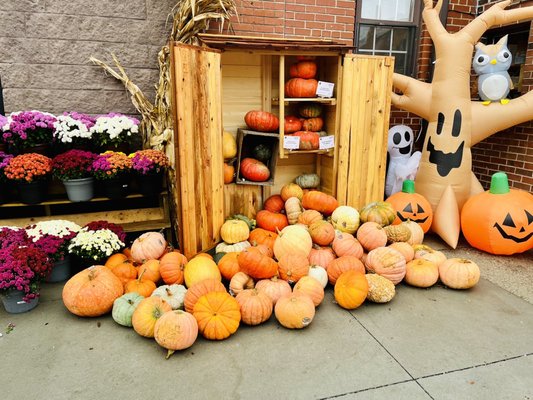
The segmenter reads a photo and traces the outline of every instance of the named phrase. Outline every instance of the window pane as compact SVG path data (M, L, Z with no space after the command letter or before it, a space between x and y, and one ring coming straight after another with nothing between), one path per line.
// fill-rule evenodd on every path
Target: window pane
M362 0L361 13L361 19L367 19L391 21L412 22L413 20L413 16L414 0Z
M366 25L361 25L359 31L359 36L358 41L359 39L358 48L361 49L373 49L373 47L374 27Z
M396 20L396 8L397 0L381 0L379 10L379 19L382 20L389 20L393 21ZM365 0L363 0L364 3Z
M379 1L381 0L361 0L362 2L361 13L361 18L368 19L378 19L378 11Z
M414 0L396 0L398 1L398 5L396 17L395 21L407 21L412 22L413 20L413 14Z
M409 29L407 28L394 28L393 33L392 48L393 52L395 50L400 50L404 51L408 50L409 40Z
M395 58L395 67L394 69L396 73L407 74L407 56L406 54L396 53L392 53L392 54Z
M382 28L380 27L376 29L376 40L375 49L378 50L390 50L391 46L391 29L389 28Z

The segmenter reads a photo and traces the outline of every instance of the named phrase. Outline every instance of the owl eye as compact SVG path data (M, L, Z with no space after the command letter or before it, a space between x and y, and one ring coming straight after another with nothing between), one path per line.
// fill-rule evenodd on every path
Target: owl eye
M490 60L490 57L487 55L481 55L476 58L476 62L477 64L482 66L488 64Z
M509 51L505 50L499 52L497 56L498 61L503 62L504 62L510 59L511 55Z

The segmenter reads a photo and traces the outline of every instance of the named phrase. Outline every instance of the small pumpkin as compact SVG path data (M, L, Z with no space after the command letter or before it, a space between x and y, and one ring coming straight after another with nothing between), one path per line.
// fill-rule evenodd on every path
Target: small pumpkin
M304 131L308 131L317 132L322 130L324 123L323 119L320 117L316 117L312 118L309 118L304 120L302 124L302 130Z
M133 292L131 293L127 293L119 297L114 301L112 309L112 317L114 321L123 326L132 327L132 323L131 321L133 313L135 309L144 297L137 293Z
M368 283L368 289L367 300L377 303L386 303L390 301L394 298L395 294L395 285L388 279L384 277L377 274L370 273L365 275Z
M436 264L430 261L422 259L414 259L406 264L406 274L404 279L406 283L412 286L423 288L429 287L433 285L438 281L439 277L439 273L438 268Z
M412 245L420 244L422 243L424 238L424 234L423 230L421 226L415 222L408 220L409 221L402 222L400 225L407 227L410 231L411 233L411 237L406 242Z
M253 148L252 153L253 157L258 160L266 163L270 160L272 156L272 152L271 147L263 143L260 143Z
M193 285L205 279L216 279L221 281L221 275L219 270L215 262L211 259L204 257L196 256L189 261L185 266L184 271L184 280L187 287L189 288Z
M342 232L345 232L350 234L354 234L357 230L360 224L360 220L359 213L355 208L348 206L340 206L335 209L331 215L331 222L334 228Z
M131 247L132 256L135 262L141 263L151 259L159 259L165 252L167 248L167 242L162 233L156 232L145 232L136 239L134 241Z
M255 279L265 279L270 278L277 274L278 268L278 264L272 258L265 254L259 249L256 247L250 247L240 253L237 258L240 270Z
M236 273L240 271L238 262L237 258L240 253L234 252L229 253L225 253L219 261L217 265L223 278L229 281Z
M152 292L151 296L159 296L169 304L173 310L183 309L184 305L184 299L187 289L184 285L174 284L172 285L163 285L158 287Z
M317 71L317 66L316 62L309 60L305 61L302 61L292 64L289 69L289 74L291 78L301 78L306 79L315 78Z
M291 329L301 329L306 327L313 321L315 314L315 307L310 297L306 295L297 293L292 293L287 295L280 297L276 303L274 313L275 311L275 316L279 323L286 328Z
M299 198L297 199L302 200L304 194L302 188L298 185L294 183L288 183L283 186L280 191L280 194L283 201L286 202L289 198L294 197Z
M286 136L294 136L300 138L299 147L300 150L319 150L319 140L320 136L317 132L307 131L298 131L294 133Z
M240 252L249 247L251 247L251 245L249 241L243 241L234 244L230 244L223 242L219 243L215 248L215 252L217 253L221 253Z
M311 265L309 271L308 275L318 280L324 289L327 286L328 282L328 277L327 272L325 268L319 265Z
M110 268L113 273L120 279L122 284L125 285L129 281L137 277L137 270L133 264L129 260L125 260L127 261L114 265Z
M168 285L175 284L182 284L184 281L184 268L188 261L186 257L178 251L171 251L162 257L159 262L159 272L164 283Z
M405 221L410 220L420 225L425 233L430 229L433 218L433 213L431 205L425 197L415 192L415 183L411 180L405 180L402 185L402 191L393 194L385 200L391 204L396 212L396 216L393 222L395 226Z
M244 158L240 164L240 173L244 179L251 181L258 182L263 182L268 180L270 176L270 171L266 165L262 162L258 160L251 158Z
M319 187L320 183L320 178L317 174L313 173L306 173L308 174L303 174L296 177L295 179L295 183L300 187L303 189L310 188L315 188Z
M287 81L285 85L285 95L290 98L312 98L316 97L316 92L318 85L318 81L314 79L292 78Z
M301 130L302 126L302 121L296 116L290 115L284 117L285 121L284 130L285 133L292 133Z
M144 278L144 272L139 275L138 279L129 280L124 287L125 293L135 292L145 297L149 297L156 288L156 285L154 281Z
M279 193L274 195L272 195L266 199L263 205L263 208L268 211L275 213L280 213L284 212L284 208L285 202Z
M315 190L311 190L303 195L302 202L304 209L312 209L318 211L323 214L327 216L331 215L334 211L339 205L337 200L332 196L320 191Z
M235 332L238 328L241 320L240 305L232 296L227 293L221 292L210 292L199 298L194 307L193 314L198 323L199 330L206 339L213 340L221 340L225 339Z
M384 247L380 247L370 251L365 260L366 269L370 272L376 273L390 280L396 285L402 281L406 273L406 261L402 254L392 248Z
M370 251L379 247L384 247L387 243L387 235L381 224L377 222L364 222L360 227L357 232L357 239L362 246L366 251Z
M224 184L228 184L233 182L235 175L235 168L233 165L226 163L224 163Z
M443 252L433 249L428 246L424 245L415 245L414 252L414 259L424 259L433 262L437 267L441 265L447 258Z
M277 237L278 237L277 233L261 228L256 228L250 232L249 241L254 245L258 245L262 244L268 246L273 251L274 244Z
M360 219L363 223L371 221L379 224L382 226L390 225L396 217L396 212L391 204L383 201L377 201L368 204L363 207L360 211Z
M240 305L240 309L242 322L248 325L258 325L268 320L272 314L273 308L273 304L271 298L265 293L256 289L246 289L239 293L235 298Z
M323 217L321 213L315 210L305 210L298 218L298 223L303 224L307 226L309 226L314 222L319 221L323 219Z
M273 132L278 130L279 126L279 121L278 117L271 113L264 111L252 110L247 112L244 118L246 125L252 130L262 132Z
M111 269L115 266L123 263L129 261L128 256L122 253L115 253L110 256L106 261L104 265L109 268Z
M322 285L318 280L313 277L308 275L303 277L298 280L293 289L294 293L301 293L306 295L310 297L316 308L323 301L324 297L324 289Z
M252 289L255 287L254 280L249 275L244 272L240 271L234 275L230 281L229 286L229 292L232 296L236 296L241 292L246 289Z
M223 241L229 244L233 244L247 240L249 236L250 231L248 225L244 221L236 219L229 219L224 222L222 226L220 231L221 237Z
M292 225L284 227L277 237L274 246L274 252L275 258L279 260L284 254L300 253L308 257L312 247L312 241L311 237L306 229L298 225Z
M322 220L313 223L309 227L309 233L311 236L313 243L317 244L321 246L327 246L331 244L335 237L335 230L333 226L327 221Z
M310 265L316 266L320 266L327 269L328 264L336 258L336 255L331 247L321 247L317 245L314 245L310 252L308 257Z
M163 314L157 321L154 328L154 337L157 343L162 347L168 350L166 357L167 360L176 350L183 350L192 346L196 340L198 335L198 325L196 320L193 315L181 310L175 310Z
M160 260L151 259L145 261L139 268L137 272L139 276L144 273L144 279L151 280L156 283L161 279L160 270Z
M283 254L278 260L278 269L280 278L290 283L290 284L298 282L302 277L307 275L309 271L310 265L307 256L303 253L295 251Z
M256 283L255 288L259 291L261 291L268 295L274 306L280 297L292 293L292 289L287 281L280 279L276 276L269 279L260 280Z
M184 299L184 303L185 311L192 313L194 306L199 298L204 295L210 292L227 292L225 286L219 281L215 279L206 279L195 284L189 288L185 294Z
M299 115L305 118L311 118L318 117L322 114L323 108L322 104L318 103L314 103L302 102L298 108Z
M407 263L415 258L415 252L412 246L409 244L405 242L396 242L387 246L387 247L392 248L400 252L404 257Z
M326 269L329 283L334 285L341 274L349 270L355 270L361 273L365 274L365 267L363 263L357 258L353 256L346 255L337 258L329 263Z
M290 225L294 225L298 222L298 218L303 211L302 205L300 200L296 197L291 197L286 200L285 205L285 209L287 218Z
M283 229L289 225L287 217L284 214L271 212L267 210L260 210L256 216L257 226L266 230L270 231L275 232Z
M132 316L132 325L135 332L144 337L150 338L154 338L154 331L156 322L163 314L172 310L171 306L166 301L159 297L155 296L156 297L148 297L142 300L136 308Z
M368 293L368 283L364 273L354 270L347 270L340 275L335 284L334 289L334 297L336 301L341 307L349 310L357 308L365 301Z
M450 258L445 261L438 267L440 279L444 285L453 289L467 289L471 288L477 284L480 278L480 270L477 264L471 260L459 258Z
M237 145L235 137L232 133L225 131L223 133L223 157L225 160L234 158L237 154Z
M332 248L335 253L338 257L350 255L360 259L363 254L363 247L359 242L352 234L340 231L336 231L335 237L332 243Z

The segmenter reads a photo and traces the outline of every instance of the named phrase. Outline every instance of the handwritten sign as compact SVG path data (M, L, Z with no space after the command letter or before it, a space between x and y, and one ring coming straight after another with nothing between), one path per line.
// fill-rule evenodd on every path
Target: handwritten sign
M329 98L333 97L334 83L322 81L319 81L318 84L316 94L318 97L325 98Z
M299 149L300 141L300 137L298 136L285 136L284 139L284 143L283 147L286 149L292 150Z
M324 150L334 148L335 144L335 137L332 135L328 135L330 136L324 136L319 138L319 149Z

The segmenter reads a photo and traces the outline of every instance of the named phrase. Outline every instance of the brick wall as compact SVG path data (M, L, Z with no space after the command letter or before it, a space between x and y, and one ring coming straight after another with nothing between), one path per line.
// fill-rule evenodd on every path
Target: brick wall
M165 27L166 18L177 0L92 0L88 2L81 0L0 0L0 75L4 89L5 112L34 109L56 113L73 110L93 114L112 112L137 113L121 83L104 75L103 69L89 62L90 55L111 63L110 53L114 52L122 63L131 78L152 99L155 92L153 86L158 80L157 54L167 39L170 28Z

